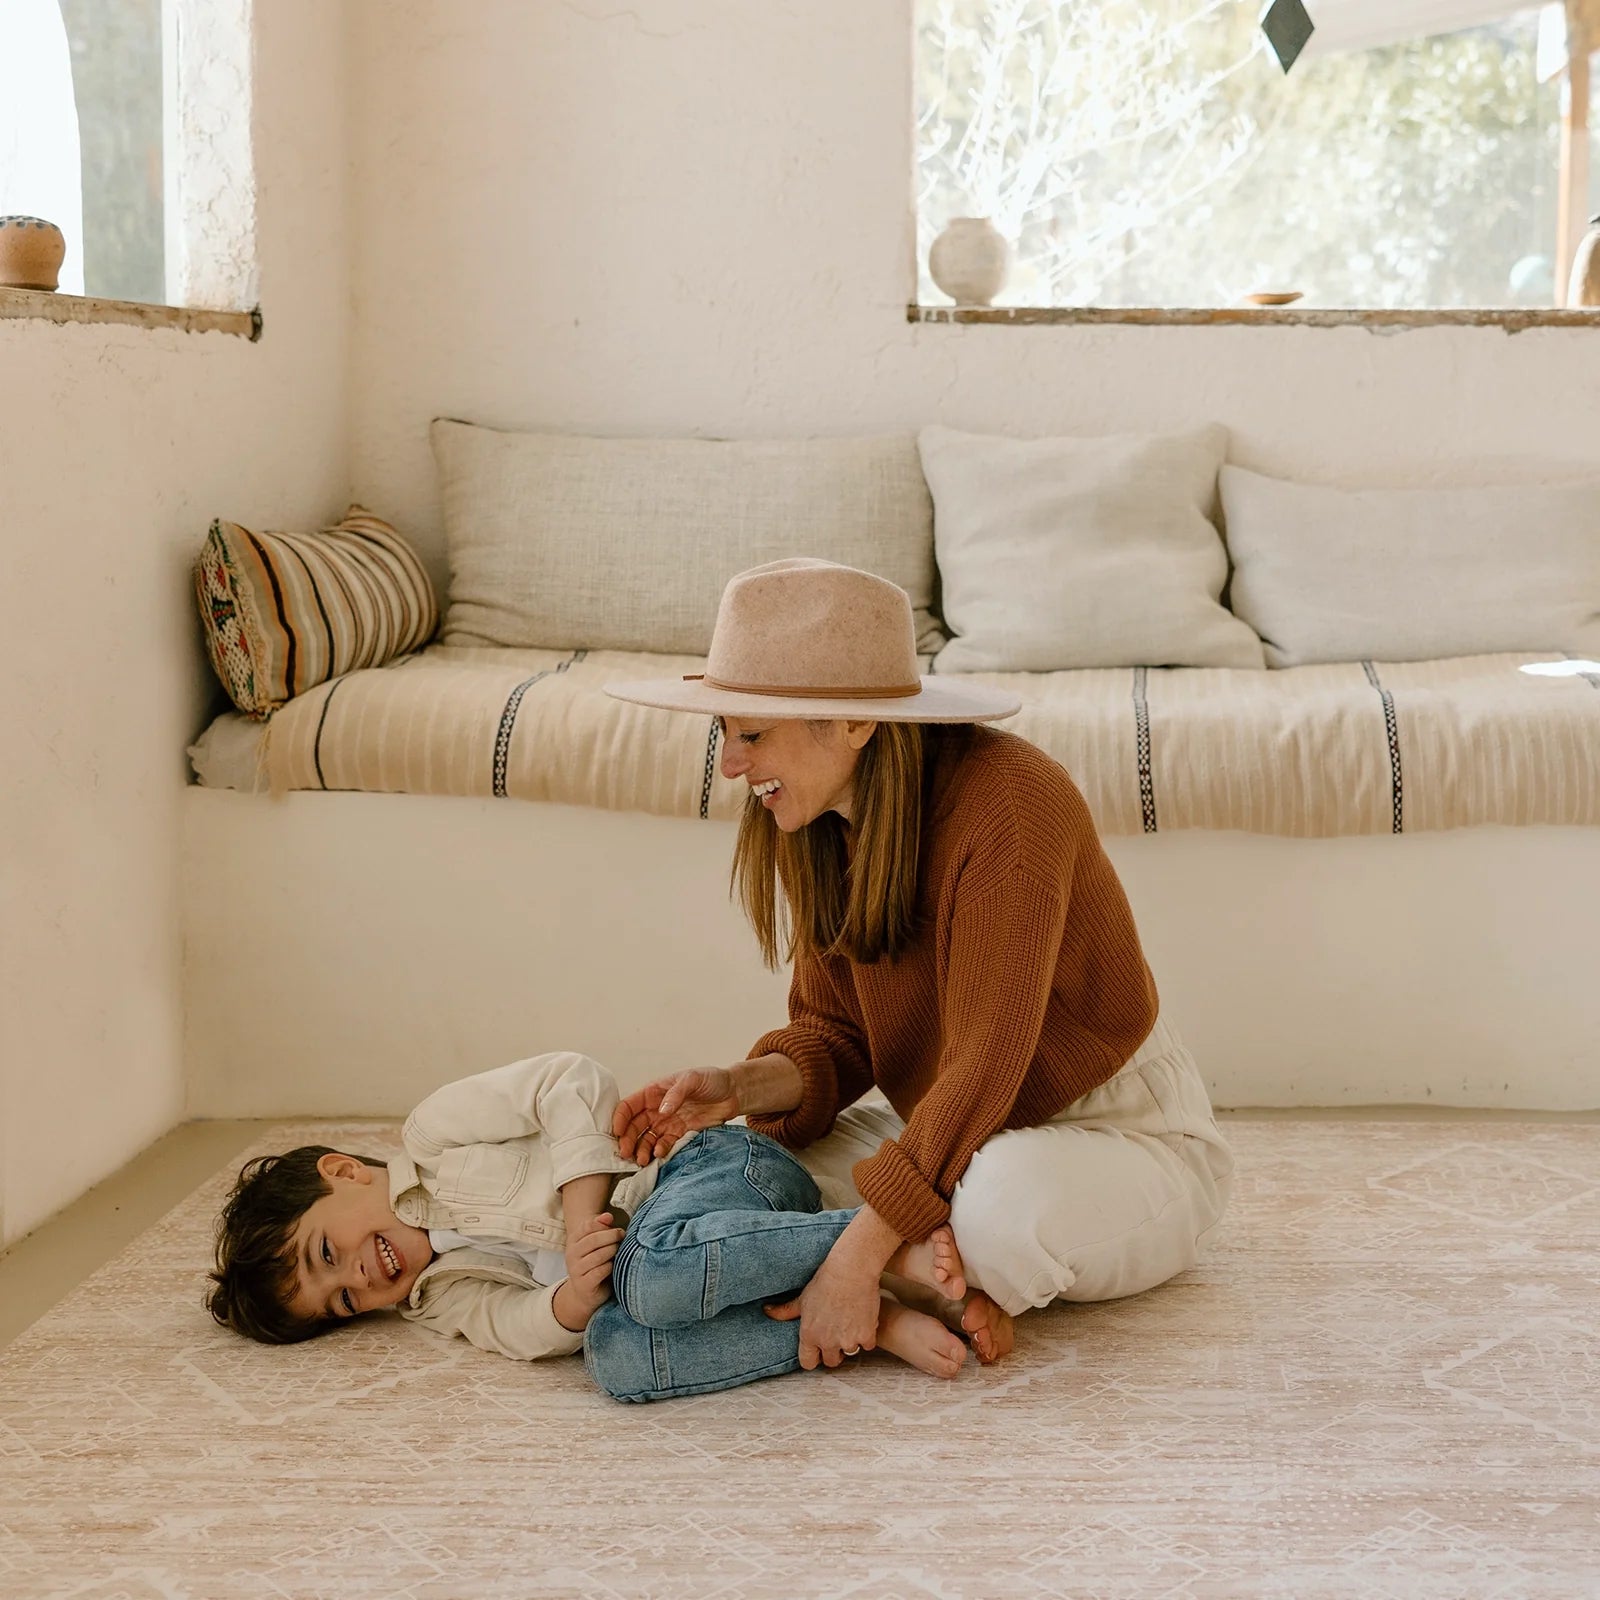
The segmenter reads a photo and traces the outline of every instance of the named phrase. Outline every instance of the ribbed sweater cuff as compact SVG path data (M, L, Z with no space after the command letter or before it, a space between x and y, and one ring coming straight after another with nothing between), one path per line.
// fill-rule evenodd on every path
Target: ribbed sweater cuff
M788 1112L746 1116L748 1126L792 1149L803 1148L830 1133L838 1113L837 1071L827 1050L808 1032L793 1027L771 1031L757 1041L748 1054L750 1059L771 1053L781 1053L796 1063L802 1077L802 1096L799 1106Z
M855 1164L852 1174L859 1193L904 1240L919 1243L950 1216L949 1203L932 1188L900 1146L895 1141L886 1141L876 1154Z

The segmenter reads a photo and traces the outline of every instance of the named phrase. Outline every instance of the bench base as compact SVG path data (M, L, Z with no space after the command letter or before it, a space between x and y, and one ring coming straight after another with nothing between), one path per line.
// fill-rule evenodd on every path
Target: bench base
M188 1116L398 1116L442 1082L545 1049L580 1049L608 1064L626 1090L674 1067L734 1060L784 1015L786 978L763 971L747 928L727 897L732 825L528 802L351 793L295 793L277 800L191 786L182 807ZM1192 1047L1219 1106L1441 1105L1566 1110L1600 1107L1600 983L1595 982L1600 828L1522 828L1310 840L1207 831L1111 838L1106 845L1127 887L1167 1011Z

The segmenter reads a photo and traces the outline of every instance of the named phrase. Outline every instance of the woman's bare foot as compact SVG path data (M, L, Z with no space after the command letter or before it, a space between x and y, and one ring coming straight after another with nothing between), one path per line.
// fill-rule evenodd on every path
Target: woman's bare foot
M903 1243L890 1258L884 1270L933 1290L946 1300L962 1301L967 1293L964 1265L951 1228L942 1224L932 1232L927 1239L918 1243Z
M1010 1353L1014 1347L1014 1322L1012 1317L987 1295L974 1289L967 1297L961 1315L961 1327L969 1336L980 1363L987 1365L992 1364Z
M936 1318L902 1305L885 1296L881 1302L876 1346L893 1354L928 1375L946 1379L955 1378L965 1360L968 1348L961 1339Z

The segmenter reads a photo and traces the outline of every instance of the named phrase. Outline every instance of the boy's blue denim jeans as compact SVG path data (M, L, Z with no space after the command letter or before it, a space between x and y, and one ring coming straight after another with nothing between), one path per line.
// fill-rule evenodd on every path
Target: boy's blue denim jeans
M648 1401L725 1389L799 1368L799 1321L779 1322L766 1316L762 1305L790 1299L807 1284L856 1212L822 1210L817 1184L799 1161L779 1144L742 1126L726 1125L694 1133L673 1153L628 1228L613 1264L613 1296L589 1322L584 1344L585 1366L598 1386L618 1400Z

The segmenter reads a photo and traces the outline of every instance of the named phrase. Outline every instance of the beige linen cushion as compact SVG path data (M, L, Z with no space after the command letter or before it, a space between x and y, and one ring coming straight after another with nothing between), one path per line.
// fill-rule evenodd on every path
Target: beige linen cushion
M1002 438L929 426L918 435L923 467L935 505L935 541L948 643L935 660L935 671L1043 671L1147 665L1261 668L1262 646L1252 631L1219 603L1227 578L1227 555L1213 518L1217 472L1227 447L1226 429L1211 426L1171 436L1118 435L1099 438Z
M1234 566L1232 608L1261 634L1272 667L1371 659L1405 661L1544 650L1592 656L1600 649L1600 483L1486 488L1351 490L1291 483L1228 466L1221 473L1222 496Z
M432 425L452 577L444 642L519 647L612 649L702 655L708 650L722 590L734 574L769 561L808 555L868 570L899 585L911 598L920 650L935 650L944 641L931 614L934 579L932 508L911 436L778 440L615 439L508 432L440 418Z

